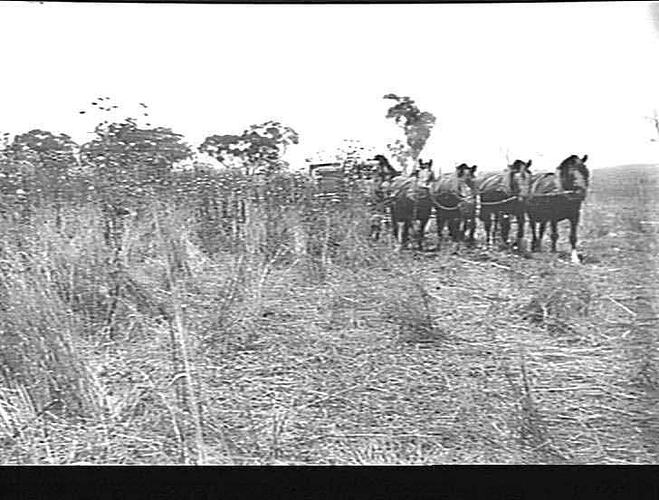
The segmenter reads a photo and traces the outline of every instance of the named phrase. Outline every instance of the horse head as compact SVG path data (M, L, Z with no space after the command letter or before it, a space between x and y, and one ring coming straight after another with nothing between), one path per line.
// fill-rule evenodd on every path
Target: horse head
M562 162L557 168L557 172L562 188L567 191L573 191L581 195L585 195L589 185L589 181L590 173L585 163L588 159L588 155L584 155L581 159L578 155L571 155Z
M531 158L527 162L517 159L513 163L508 165L509 184L513 193L520 199L526 199L529 195L531 180L531 173L530 169L532 162Z
M419 158L417 169L413 173L418 179L422 183L427 185L431 183L436 180L434 173L432 169L433 160L432 159L425 162Z
M456 167L455 175L458 187L458 191L460 191L460 186L467 186L469 189L474 190L476 189L476 180L475 175L477 168L476 164L470 167L467 164L463 163Z

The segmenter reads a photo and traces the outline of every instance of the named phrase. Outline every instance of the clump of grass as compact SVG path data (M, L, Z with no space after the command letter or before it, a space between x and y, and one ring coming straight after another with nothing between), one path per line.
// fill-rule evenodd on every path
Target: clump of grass
M2 374L6 383L16 383L24 387L37 411L47 406L59 408L63 412L70 415L87 416L97 413L98 405L93 396L87 367L78 354L74 340L82 334L83 327L66 303L59 297L49 272L50 264L38 255L27 257L8 242L3 240L3 261L0 289L0 320L1 342L0 351Z
M513 426L515 430L521 459L525 463L562 463L567 460L554 445L551 431L544 419L543 413L536 396L533 383L527 369L527 364L524 351L519 351L519 369L515 376L511 374L508 366L504 363L504 372L512 393L515 397L515 403L516 410L512 418L516 420Z
M430 342L441 340L444 336L443 332L438 329L433 318L436 305L432 297L417 276L410 276L401 278L395 290L395 295L389 297L389 302L385 307L385 317L389 323L393 325L399 338L405 342L417 343Z
M579 318L587 318L590 314L591 306L595 296L594 287L577 271L552 269L545 272L535 287L532 296L520 309L522 317L536 324L544 325L552 332L560 333L573 331L573 323L578 322Z

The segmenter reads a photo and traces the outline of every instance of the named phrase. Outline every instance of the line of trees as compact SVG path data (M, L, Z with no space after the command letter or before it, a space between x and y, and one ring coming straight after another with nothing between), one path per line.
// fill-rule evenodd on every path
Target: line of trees
M15 136L11 141L8 134L4 134L0 150L0 189L4 206L15 204L37 207L47 205L61 206L64 202L87 201L91 198L111 200L115 204L129 204L144 196L171 195L193 187L189 184L195 176L199 178L201 190L215 168L196 159L196 152L207 153L233 172L238 171L248 175L259 174L271 175L287 171L289 167L282 158L287 146L298 142L298 135L293 129L275 121L252 126L240 135L213 135L205 139L197 151L185 141L183 136L168 128L139 125L134 117L117 122L102 122L96 126L92 139L83 144L77 144L70 136L37 129ZM221 182L223 175L218 175L217 182Z
M300 175L293 174L284 158L288 147L299 143L299 134L292 128L278 121L268 121L250 126L240 134L216 134L206 137L196 149L182 135L169 128L152 126L133 117L120 120L103 120L95 127L92 138L84 144L77 144L69 135L37 129L17 135L12 139L5 133L0 140L0 210L13 211L28 219L32 210L42 206L54 206L59 214L62 206L97 201L109 214L123 208L137 210L144 201L153 198L193 200L208 218L215 212L226 213L231 210L227 196L220 196L230 190L241 196L256 188L256 197L268 191L270 198L279 190L284 198L294 198L307 187ZM385 116L401 126L406 139L390 146L390 153L404 165L415 163L431 132L436 120L431 113L420 110L410 98L388 94L383 99L395 101ZM348 170L357 177L361 176L364 148L355 142L342 152ZM100 98L91 103L94 112L110 113L119 107L106 98ZM208 154L226 169L220 170L200 160L198 153ZM148 106L140 102L144 118L148 119Z

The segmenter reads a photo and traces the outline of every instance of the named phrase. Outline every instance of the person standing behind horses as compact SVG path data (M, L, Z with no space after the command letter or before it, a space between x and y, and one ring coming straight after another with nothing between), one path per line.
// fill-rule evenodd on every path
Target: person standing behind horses
M372 197L373 213L370 219L370 238L376 241L379 239L386 213L386 206L392 190L392 184L394 179L402 174L395 169L383 155L377 154L373 159L377 164L371 178L373 183L372 190Z

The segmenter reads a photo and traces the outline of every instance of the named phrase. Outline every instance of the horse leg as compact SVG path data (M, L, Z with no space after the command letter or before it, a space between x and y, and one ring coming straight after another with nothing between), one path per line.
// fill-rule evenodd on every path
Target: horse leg
M532 235L532 241L531 248L532 252L536 252L540 250L540 242L537 236L536 226L536 222L535 218L529 217L529 225L531 229Z
M458 242L462 240L463 233L462 228L462 220L458 219L452 219L449 223L449 232L453 241L458 241Z
M457 239L457 234L458 232L455 226L455 220L451 218L447 218L447 226L449 237L454 243Z
M480 218L483 223L484 229L486 234L485 241L486 249L490 249L490 244L491 232L492 226L491 213L488 212L486 213L482 211Z
M551 223L551 250L554 254L557 250L558 230L557 225L557 221L555 220L551 220L550 225Z
M439 210L436 215L436 219L437 243L437 250L439 251L441 247L441 244L443 232L443 228L445 223L445 219L440 215Z
M498 212L499 216L501 220L501 235L503 246L507 247L509 243L510 225L510 220L509 215L503 212Z
M382 221L380 217L376 214L371 217L370 228L370 239L373 241L379 241L380 234L382 225Z
M395 216L394 210L392 208L390 211L390 217L392 234L394 241L398 241L398 222Z
M418 249L419 251L423 251L423 245L426 225L427 225L428 220L429 219L424 217L418 221L419 223L419 229L417 237L417 241Z
M400 249L404 251L407 247L409 239L410 228L411 224L409 220L404 220L403 222L399 222Z
M539 227L538 242L537 244L539 252L541 250L542 242L542 240L544 236L546 228L546 221L540 221L539 223Z
M579 214L577 211L577 214L569 219L570 221L570 233L569 237L571 246L571 259L572 263L579 264L581 261L578 254L576 249L577 239L577 232L579 220Z
M454 218L449 220L449 232L451 236L454 246L453 254L459 254L460 244L463 235L461 230L462 220L458 218Z
M413 220L411 226L412 231L412 235L411 235L414 242L414 246L416 250L420 250L421 248L421 229L419 225L419 221L417 220Z
M397 220L395 224L396 228L396 244L397 242L396 250L400 252L404 249L408 231L407 224L405 221L399 221Z
M475 217L471 217L469 220L469 230L468 243L473 246L475 243L475 239L476 221Z
M516 215L517 229L516 240L515 245L517 249L521 248L524 235L524 231L525 217L523 212L518 212Z
M403 224L403 229L402 233L403 237L403 249L408 249L410 245L410 239L412 239L414 235L414 222L407 220Z

